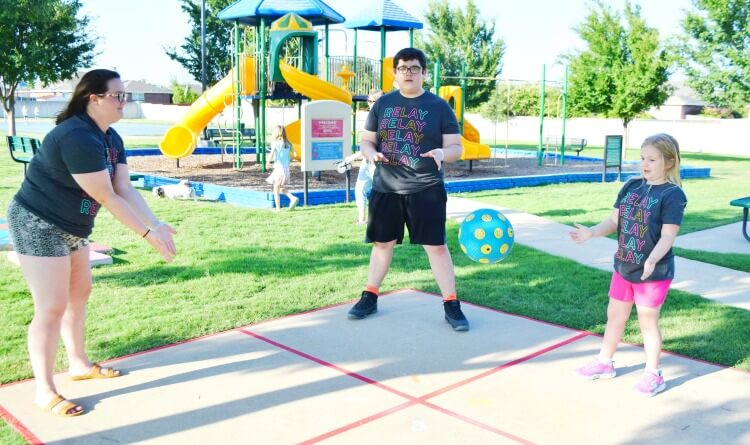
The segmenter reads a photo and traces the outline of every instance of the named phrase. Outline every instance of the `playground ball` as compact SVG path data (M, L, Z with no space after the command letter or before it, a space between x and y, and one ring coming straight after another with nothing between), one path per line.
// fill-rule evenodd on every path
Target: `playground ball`
M508 219L500 211L489 209L479 209L469 214L460 225L459 232L459 242L461 249L468 257L474 261L487 264L496 263L503 260L510 254L514 241L514 230Z

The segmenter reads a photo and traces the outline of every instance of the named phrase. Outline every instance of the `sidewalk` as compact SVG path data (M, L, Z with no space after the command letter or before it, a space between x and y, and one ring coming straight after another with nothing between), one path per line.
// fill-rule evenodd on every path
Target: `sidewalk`
M515 230L516 242L550 254L571 259L584 265L608 271L612 270L613 255L617 248L616 241L608 238L595 238L582 245L575 244L568 236L571 227L530 214L461 198L449 197L447 207L448 217L460 221L471 211L481 208L493 208L499 210L509 218ZM750 310L750 274L692 260L675 257L675 277L671 287L728 305ZM729 234L721 238L706 242L718 246L733 243ZM749 245L737 229L734 237ZM683 242L681 247L700 249L697 247L688 247L689 242Z
M119 443L160 444L403 444L426 445L471 444L631 444L662 443L696 445L711 443L750 444L750 373L664 353L662 360L668 390L650 399L638 395L631 390L641 376L644 354L640 346L622 344L618 351L616 379L586 382L572 371L595 356L602 340L595 335L466 303L462 306L473 327L468 333L455 333L444 321L440 296L407 289L381 296L378 313L358 322L346 319L350 303L290 316L128 356L109 362L125 373L121 378L71 382L64 373L54 376L60 392L84 405L88 412L77 418L60 418L33 408L33 379L0 387L0 415L19 430L29 442L56 445Z

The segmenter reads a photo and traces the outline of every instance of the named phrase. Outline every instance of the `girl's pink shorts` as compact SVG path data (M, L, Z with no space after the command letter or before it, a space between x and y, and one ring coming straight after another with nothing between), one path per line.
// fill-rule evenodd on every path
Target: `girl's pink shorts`
M672 279L639 283L633 283L626 280L617 272L613 272L609 292L609 297L624 302L633 302L638 306L642 306L654 308L660 307L666 299Z

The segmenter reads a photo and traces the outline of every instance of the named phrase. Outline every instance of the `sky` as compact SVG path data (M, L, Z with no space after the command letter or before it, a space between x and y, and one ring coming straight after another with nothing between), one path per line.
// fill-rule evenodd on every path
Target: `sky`
M180 8L179 0L83 0L82 12L91 17L90 28L98 40L97 49L99 53L92 67L117 69L125 80L144 80L159 85L168 85L172 79L182 82L197 82L178 63L171 60L165 53L165 48L179 47L190 32L188 16ZM489 22L494 22L496 36L504 40L506 46L501 79L540 80L543 64L547 64L547 79L561 79L562 67L556 64L559 55L585 46L573 30L584 18L592 3L588 0L475 0L482 17ZM641 0L632 2L641 6L643 16L649 26L657 28L662 38L680 33L680 21L691 6L691 0ZM353 55L353 34L341 30L331 32L329 50L330 55ZM376 58L380 53L379 33L365 31L358 33L358 54ZM349 0L325 0L327 4L345 17L353 17L359 13L362 3ZM406 2L396 2L400 7L422 21L429 0L410 0ZM388 33L386 53L390 55L408 44L408 32ZM626 0L602 0L616 10L622 10ZM464 8L465 1L449 0L452 6Z

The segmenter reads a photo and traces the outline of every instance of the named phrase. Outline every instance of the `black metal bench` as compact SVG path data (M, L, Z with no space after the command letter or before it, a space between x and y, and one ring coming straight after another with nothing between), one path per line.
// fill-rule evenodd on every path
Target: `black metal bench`
M236 133L235 128L206 128L206 134L207 138L216 144L230 144L234 142ZM254 128L243 128L240 129L241 143L248 142L254 145L255 143L256 133Z
M741 198L730 201L731 206L743 207L743 216L742 233L746 240L750 241L750 236L748 233L747 228L748 216L750 205L750 196Z
M31 161L31 160L41 146L41 141L34 138L18 136L8 136L6 137L10 155L13 161L24 164L24 176L26 176L27 166Z

